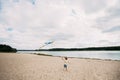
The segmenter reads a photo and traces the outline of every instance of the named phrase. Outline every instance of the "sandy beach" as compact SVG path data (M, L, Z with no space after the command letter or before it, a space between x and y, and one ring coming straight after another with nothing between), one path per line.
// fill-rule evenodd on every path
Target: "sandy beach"
M104 60L87 59L69 58L68 71L64 71L63 68L64 61L60 58L62 57L43 56L41 55L28 54L24 54L10 53L0 53L0 80L120 80L120 61Z

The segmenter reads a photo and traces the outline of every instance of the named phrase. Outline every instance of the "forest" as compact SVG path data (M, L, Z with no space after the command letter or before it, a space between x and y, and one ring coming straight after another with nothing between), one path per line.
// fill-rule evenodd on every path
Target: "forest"
M11 47L11 46L4 44L0 44L0 52L17 52L17 49Z
M40 49L37 51L109 51L107 50L116 51L120 51L120 46L111 46L107 47L95 47L81 48L59 48L45 49Z

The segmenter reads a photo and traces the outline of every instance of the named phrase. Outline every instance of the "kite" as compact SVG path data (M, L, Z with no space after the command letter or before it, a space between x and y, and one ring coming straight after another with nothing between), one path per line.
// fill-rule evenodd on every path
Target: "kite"
M39 48L42 48L48 45L53 43L55 41L48 41L50 42L45 42L44 45L43 45Z

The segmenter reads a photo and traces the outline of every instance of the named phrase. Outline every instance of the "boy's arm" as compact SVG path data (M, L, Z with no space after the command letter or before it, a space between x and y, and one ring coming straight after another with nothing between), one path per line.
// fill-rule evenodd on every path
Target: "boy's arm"
M64 61L64 57L61 57L63 61Z

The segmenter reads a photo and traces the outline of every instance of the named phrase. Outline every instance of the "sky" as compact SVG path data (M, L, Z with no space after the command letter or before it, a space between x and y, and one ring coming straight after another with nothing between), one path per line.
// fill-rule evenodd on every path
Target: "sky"
M120 0L0 0L0 44L6 44L18 49L38 49L47 42L52 41L54 41L54 43L48 45L43 48L76 48L91 47L112 46L120 46Z

